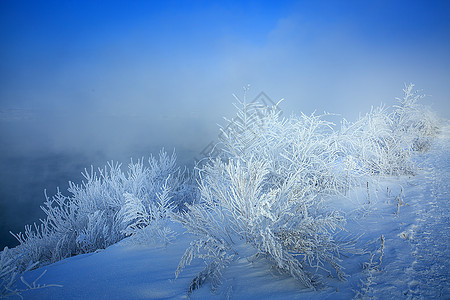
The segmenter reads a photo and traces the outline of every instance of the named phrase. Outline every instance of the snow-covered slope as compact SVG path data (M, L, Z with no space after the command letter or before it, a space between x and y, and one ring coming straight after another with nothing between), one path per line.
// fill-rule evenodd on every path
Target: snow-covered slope
M450 226L449 196L450 184L450 126L445 126L430 151L416 158L417 162L421 167L418 175L413 177L391 178L380 180L376 187L369 184L345 198L334 198L326 201L345 212L348 221L346 227L351 235L360 236L356 245L362 251L343 258L342 264L348 277L346 282L331 277L326 278L324 286L318 291L309 291L291 277L279 273L262 257L254 258L245 244L238 245L239 257L223 272L223 284L212 294L207 283L192 293L191 298L196 299L222 298L243 299L348 299L354 297L374 297L380 299L390 299L394 298L445 299L450 297L450 253L449 248ZM183 227L174 223L170 227L179 234L171 245L141 245L125 240L106 249L95 253L76 256L25 274L24 278L30 283L46 269L46 274L39 280L39 284L57 284L63 286L31 290L23 293L24 299L187 299L187 289L191 280L204 266L200 260L196 260L175 279L175 270L192 237L183 233Z

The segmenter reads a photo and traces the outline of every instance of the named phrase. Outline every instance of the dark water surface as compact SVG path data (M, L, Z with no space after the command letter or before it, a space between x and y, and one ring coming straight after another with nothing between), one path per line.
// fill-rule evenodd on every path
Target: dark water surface
M68 181L81 182L82 178L81 171L92 164L97 165L101 157L94 157L85 155L54 153L41 153L27 156L9 154L0 156L0 246L3 250L4 246L12 247L18 244L16 240L8 231L16 233L23 232L25 224L32 224L45 216L40 207L45 200L44 191L46 188L48 197L54 195L58 186L63 193L67 195Z

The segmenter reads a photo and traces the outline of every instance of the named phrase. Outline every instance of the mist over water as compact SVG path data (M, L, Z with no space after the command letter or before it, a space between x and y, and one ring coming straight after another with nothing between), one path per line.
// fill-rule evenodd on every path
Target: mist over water
M24 232L24 226L28 224L39 223L39 219L46 217L40 207L45 200L44 189L50 197L57 193L57 187L65 196L71 196L67 190L69 180L79 185L84 179L82 173L85 169L90 170L91 165L96 170L103 167L110 161L120 162L124 171L131 159L137 160L143 158L146 162L151 155L157 157L162 148L169 153L175 150L180 167L192 168L194 163L194 157L200 157L200 153L207 141L204 137L200 137L189 145L183 143L183 137L178 138L178 142L166 141L162 138L155 140L150 132L152 127L148 122L115 118L108 120L99 120L89 124L96 124L98 132L80 126L76 129L81 131L80 136L75 138L79 143L57 144L67 139L58 139L57 133L67 130L65 134L72 129L61 129L65 124L55 128L43 124L42 116L33 116L26 120L14 119L2 120L0 128L2 140L0 148L0 221L0 247L18 245L18 241L9 233ZM116 132L105 136L102 127L109 127ZM22 114L26 112L16 112L16 114ZM73 131L72 136L77 133Z
M202 2L188 3L169 1L160 4L153 1L116 1L108 3L93 1L7 1L0 2L0 162L0 246L16 244L9 231L18 232L44 216L39 207L44 200L43 189L50 196L56 193L57 186L67 196L67 181L81 183L84 168L104 166L110 160L119 161L126 167L131 157L135 159L157 154L163 146L169 153L176 149L179 164L191 166L200 153L219 133L217 124L226 125L222 117L234 117L233 94L242 99L244 86L251 85L247 98L250 102L263 90L274 103L284 97L281 108L285 115L328 111L352 120L382 102L391 105L401 96L404 83L412 82L430 96L423 101L445 118L450 118L450 34L449 5L447 1L348 1L344 4L333 1L284 1L278 4L231 1L226 4Z

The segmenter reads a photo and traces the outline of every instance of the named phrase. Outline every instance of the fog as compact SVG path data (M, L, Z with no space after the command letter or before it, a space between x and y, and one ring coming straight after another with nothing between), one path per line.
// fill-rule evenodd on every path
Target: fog
M343 4L337 1L288 1L278 4L240 2L224 4L204 2L155 4L151 1L117 2L85 1L6 1L0 2L0 180L0 246L15 246L15 241L8 233L23 231L24 226L44 217L39 208L44 199L43 189L53 196L58 185L66 195L67 181L81 182L80 172L91 165L102 166L110 159L126 163L131 159L156 154L163 147L168 150L176 149L180 163L190 165L208 143L216 139L219 132L217 124L226 124L222 116L233 117L233 93L242 99L244 86L251 85L247 96L250 101L263 90L274 103L284 97L281 108L286 116L292 113L333 112L351 120L382 102L392 106L396 97L400 97L404 83L412 82L430 96L424 100L442 116L448 118L450 111L450 34L449 5L447 1L347 1Z

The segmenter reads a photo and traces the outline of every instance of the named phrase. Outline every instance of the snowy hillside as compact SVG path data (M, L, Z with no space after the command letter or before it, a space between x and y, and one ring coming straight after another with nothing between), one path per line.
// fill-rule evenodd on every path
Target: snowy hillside
M26 225L24 233L13 234L21 244L13 249L5 248L0 254L0 297L21 296L32 299L78 298L82 299L207 298L323 299L376 298L445 298L450 294L447 282L449 266L448 233L448 189L450 161L449 123L445 123L426 107L418 103L424 96L411 85L405 85L403 97L391 109L383 105L373 108L353 123L343 119L339 127L328 120L329 115L301 115L282 118L278 105L269 107L257 102L249 103L236 97L236 116L224 127L212 152L191 171L177 166L175 151L171 156L162 150L158 157L151 156L146 164L143 159L130 162L125 173L120 163L110 162L104 168L85 170L82 183L69 182L68 195L59 192L45 201L42 208L47 217L32 226Z
M263 257L254 257L247 244L241 243L236 248L240 255L224 272L221 286L212 294L207 284L190 294L193 299L227 298L238 299L346 299L354 297L385 299L399 298L444 299L450 297L450 253L449 249L450 225L449 197L450 183L450 127L446 124L429 152L414 158L421 168L416 176L406 176L387 179L374 186L363 187L346 197L335 197L329 201L336 207L345 212L347 220L346 229L353 235L361 235L356 245L365 253L356 253L342 260L348 281L340 281L332 277L326 278L323 286L316 291L307 290L295 279L279 272ZM127 239L96 253L79 255L27 273L24 277L30 283L46 269L46 274L39 280L39 284L57 284L63 287L51 287L23 292L24 299L187 299L187 288L192 278L205 267L201 260L196 260L175 279L174 273L183 254L193 237L183 233L184 229L179 224L171 223L170 228L179 234L171 244L138 245Z

